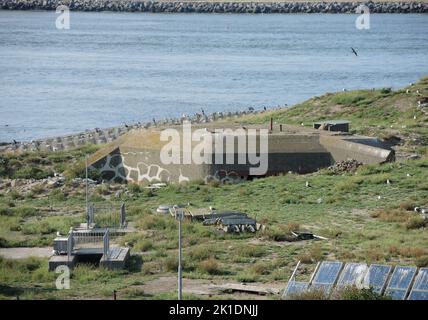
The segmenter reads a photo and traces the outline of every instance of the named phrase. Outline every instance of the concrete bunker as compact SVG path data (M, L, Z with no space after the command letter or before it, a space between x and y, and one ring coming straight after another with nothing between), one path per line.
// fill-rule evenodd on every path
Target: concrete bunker
M219 163L215 161L217 155L211 154L205 156L213 159L211 163L193 164L195 163L165 164L161 161L160 152L167 142L161 141L162 127L157 128L133 130L108 144L93 155L89 160L90 168L100 171L101 175L104 180L115 182L149 183L158 182L184 182L202 179L207 183L213 181L218 181L222 183L232 183L253 178L250 170L255 166L247 160L243 163L238 161L242 153L239 148L239 136L232 141L234 153L230 154L225 146L222 158L232 156L235 160L233 164ZM276 175L288 172L303 173L310 173L330 166L337 162L350 159L354 159L365 164L381 163L394 160L394 152L385 144L376 138L354 135L347 132L318 130L311 128L271 123L267 134L268 146L266 151L267 165L267 172L257 177ZM209 123L202 125L194 125L194 129L204 129L206 134L214 136L217 128L224 129L228 125L216 123ZM251 129L259 130L267 128L260 125L251 125L245 126L231 125L229 129L247 132ZM182 126L173 126L181 134ZM182 149L180 155L183 159L186 155ZM338 122L339 128L346 122ZM260 156L262 149L256 149ZM257 144L262 139L258 136ZM191 141L193 147L197 144Z

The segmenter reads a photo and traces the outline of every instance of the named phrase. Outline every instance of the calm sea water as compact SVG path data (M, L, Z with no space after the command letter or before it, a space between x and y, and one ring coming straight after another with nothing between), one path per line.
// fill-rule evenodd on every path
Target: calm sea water
M52 12L38 12L0 11L0 141L25 140L77 132L96 127L109 127L126 123L171 117L201 111L243 110L251 106L259 109L265 106L290 105L315 95L344 88L401 87L428 73L428 15L371 15L371 30L357 31L354 22L357 15L317 15L313 14L279 15L144 14L138 13L71 13L71 30L63 31L55 29L56 14ZM358 49L358 58L351 52L350 47Z

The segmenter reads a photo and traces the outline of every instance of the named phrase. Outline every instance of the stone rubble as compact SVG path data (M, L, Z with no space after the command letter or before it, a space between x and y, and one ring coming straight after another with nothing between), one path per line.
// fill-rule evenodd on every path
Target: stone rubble
M330 166L326 169L335 173L338 173L353 172L360 166L364 164L354 159L349 159L347 160L337 162L331 166Z
M54 10L60 5L67 5L73 11L108 11L131 12L174 13L235 13L250 14L287 13L355 13L358 6L364 4L368 7L371 13L428 13L428 3L424 2L374 2L370 1L366 2L296 2L234 2L221 2L195 1L191 2L181 1L149 1L127 0L0 0L0 8L14 10Z

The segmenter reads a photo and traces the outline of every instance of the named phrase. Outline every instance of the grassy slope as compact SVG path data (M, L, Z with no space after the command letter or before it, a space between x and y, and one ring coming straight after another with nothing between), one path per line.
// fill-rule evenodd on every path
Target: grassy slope
M299 124L303 122L305 126L311 126L314 121L330 119L345 119L351 121L351 128L354 133L388 138L395 135L405 139L404 151L418 151L424 154L428 143L428 115L418 108L418 101L428 96L428 76L414 85L398 90L391 91L383 89L373 90L359 90L336 93L328 93L321 96L315 97L293 107L251 116L242 119L242 123L267 123L272 116L277 123Z
M319 259L329 259L426 265L428 261L428 233L422 221L408 209L415 205L428 206L428 159L415 160L390 164L362 167L355 173L335 175L326 170L306 175L286 175L255 180L244 184L219 186L194 183L186 186L171 185L153 194L138 186L103 185L91 190L91 200L95 202L110 202L117 205L122 201L126 201L129 217L139 232L118 241L134 245L133 252L142 252L141 258L134 258L130 271L116 272L93 269L83 266L74 271L70 290L57 291L54 287L55 274L47 273L47 259L30 259L19 261L0 259L0 298L12 298L19 294L23 298L108 298L115 289L121 298L174 298L174 291L148 296L140 286L150 280L176 271L176 225L171 218L154 215L150 212L162 203L191 203L196 207L207 207L211 205L220 209L233 209L245 211L267 225L267 232L254 235L219 235L213 228L187 222L184 227L185 268L184 273L185 278L220 280L278 282L285 284L296 262L302 260L307 271L299 277L307 278ZM329 94L308 101L294 108L272 113L278 122L298 123L302 121L308 124L330 109L329 117L347 118L353 121L353 127L358 133L377 134L383 130L377 126L389 127L390 123L398 126L398 131L386 134L398 134L406 138L417 136L426 138L426 120L420 113L413 124L414 103L419 97L401 90L397 92L364 91ZM84 194L82 188L74 188L69 181L62 189L40 188L21 195L12 187L0 190L0 236L3 245L47 245L57 230L66 231L69 226L82 221ZM70 153L58 154L28 154L19 156L22 164L34 163L34 157L45 159L60 157L63 170L79 172L79 165L75 159L82 159L82 149ZM328 241L288 242L284 240L293 228L306 229L327 237ZM244 122L262 122L269 118L270 113L259 116L246 118ZM427 83L427 78L415 86L426 93ZM41 169L51 168L55 164L43 162L37 167ZM114 194L122 189L130 191L118 198ZM409 141L406 147L412 149L414 142ZM418 144L419 151L427 150ZM304 186L307 180L312 187Z

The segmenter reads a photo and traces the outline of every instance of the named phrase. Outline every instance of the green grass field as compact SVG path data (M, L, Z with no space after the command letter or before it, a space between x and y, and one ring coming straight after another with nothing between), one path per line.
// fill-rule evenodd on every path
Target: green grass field
M428 206L427 117L416 108L418 96L403 89L396 91L385 90L346 92L314 98L294 108L243 118L242 123L264 123L272 116L276 122L309 124L313 121L330 117L350 119L354 132L371 135L399 135L403 141L403 150L420 153L422 159L359 167L355 172L335 174L328 170L304 175L289 174L259 179L236 185L206 185L196 182L185 185L173 185L151 192L139 185L99 185L91 190L91 201L95 203L110 203L116 207L125 201L130 222L138 231L116 240L121 244L132 246L133 258L127 271L108 271L86 266L78 266L72 273L71 290L56 290L55 285L56 274L47 272L47 258L31 258L19 260L0 259L0 299L64 299L111 298L114 289L120 298L137 299L175 298L175 289L160 286L158 291L146 291L146 285L163 277L175 276L177 265L177 223L170 217L153 213L159 204L190 204L196 208L234 209L245 212L266 226L266 231L255 234L221 234L213 227L194 222L185 222L183 229L184 255L184 277L190 281L235 282L253 282L284 287L296 263L300 260L304 267L299 279L307 279L318 261L327 259L331 260L428 266L428 241L427 222L412 211L414 206ZM82 161L85 153L94 151L98 147L87 147L77 150L52 154L32 153L17 155L2 155L0 173L3 178L16 178L23 174L21 168L39 172L55 171L63 172L68 177L62 189L44 186L21 192L18 185L0 189L0 247L30 247L49 246L57 231L66 232L72 226L84 221L84 189L72 186L72 178L83 174ZM322 241L291 241L290 230L308 230L329 239ZM428 79L424 78L411 89L427 94ZM195 294L185 294L185 298L194 299L208 297ZM214 296L210 298L237 298L233 295ZM274 295L268 298L280 298Z

